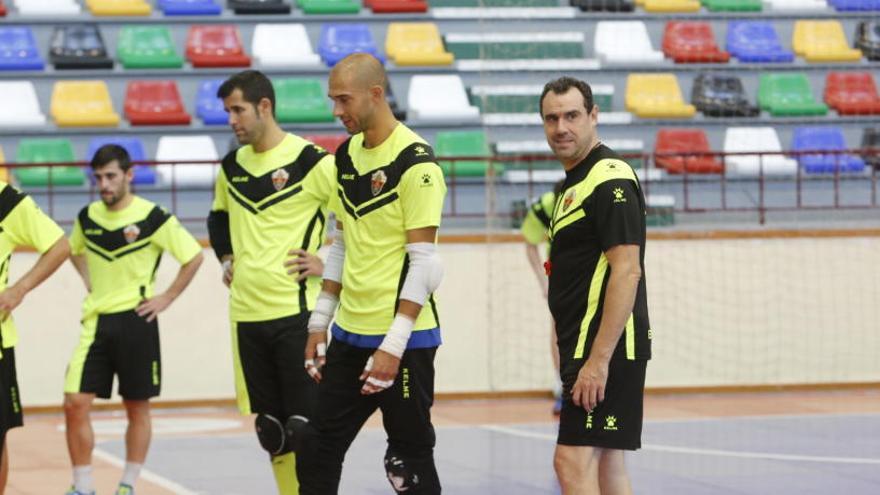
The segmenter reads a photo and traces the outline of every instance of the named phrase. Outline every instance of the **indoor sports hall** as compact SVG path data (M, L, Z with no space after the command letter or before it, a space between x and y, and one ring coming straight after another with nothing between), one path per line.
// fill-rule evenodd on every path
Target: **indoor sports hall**
M653 353L648 365L642 450L626 455L634 493L690 495L880 494L880 0L0 0L0 179L26 191L68 234L81 207L98 199L88 163L102 144L121 144L135 160L134 191L170 210L203 243L205 262L186 292L161 317L162 395L153 402L153 441L136 489L139 495L248 495L277 493L270 466L254 435L253 418L240 416L235 408L227 291L205 227L220 159L237 146L217 90L225 78L248 67L269 75L277 96L276 117L283 127L333 152L347 137L327 97L329 68L352 52L370 52L382 61L389 77L388 98L397 118L432 143L448 187L438 245L447 272L437 295L444 342L436 356L436 461L445 494L560 494L552 463L558 423L552 412L555 375L550 356L551 315L529 263L520 227L530 205L565 175L546 142L538 101L545 82L566 74L592 86L601 141L628 159L645 191L648 227L645 264ZM64 494L71 477L62 410L65 369L78 340L84 284L67 262L14 311L20 337L15 356L26 426L9 431L10 468L7 495ZM346 456L340 494L393 494L381 462L386 440L378 414L370 420ZM116 399L96 402L94 467L98 495L112 493L125 457L123 405ZM13 253L8 279L20 277L37 259L36 252ZM157 288L170 284L178 265L166 259L158 268Z

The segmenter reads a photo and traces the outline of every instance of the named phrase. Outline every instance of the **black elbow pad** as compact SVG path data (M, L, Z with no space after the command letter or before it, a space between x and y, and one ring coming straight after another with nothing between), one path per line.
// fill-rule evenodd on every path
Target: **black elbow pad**
M223 256L233 254L229 224L229 212L216 210L210 212L207 219L207 225L211 247L212 247L218 259L221 259Z

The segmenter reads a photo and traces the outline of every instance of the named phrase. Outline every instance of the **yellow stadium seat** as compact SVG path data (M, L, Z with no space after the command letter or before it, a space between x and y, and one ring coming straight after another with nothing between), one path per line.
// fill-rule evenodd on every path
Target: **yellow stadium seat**
M625 99L626 109L640 117L649 118L690 118L695 114L696 110L694 106L685 103L682 97L681 90L674 74L667 73L659 74L632 74L628 75Z
M4 167L0 167L0 181L9 183L8 170ZM5 159L4 154L2 146L0 146L0 164L5 164Z
M118 126L120 118L118 114L114 112L112 103L106 83L102 81L59 81L54 85L51 103L51 113L58 126L62 127L85 126Z
M645 0L642 2L644 9L648 12L696 12L700 10L701 5L699 0Z
M799 20L795 24L792 42L795 53L809 62L836 62L857 61L861 59L862 51L849 47L842 26L839 21L811 21Z
M446 51L436 24L432 23L393 23L389 23L385 47L388 57L394 61L396 65L452 65L454 58L453 54Z
M94 16L148 16L151 12L151 6L147 1L143 0L85 0L89 9Z

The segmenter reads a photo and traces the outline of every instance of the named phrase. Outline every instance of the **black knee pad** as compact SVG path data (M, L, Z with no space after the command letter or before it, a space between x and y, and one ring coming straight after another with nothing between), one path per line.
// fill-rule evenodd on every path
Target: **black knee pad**
M403 493L413 491L419 488L420 480L419 475L406 462L404 458L394 452L389 450L386 454L384 461L387 477L396 493Z
M295 415L288 418L284 426L285 435L291 450L298 454L304 454L313 450L318 433L312 424L303 416Z
M280 421L272 415L264 414L258 414L255 420L255 428L258 439L263 449L273 456L283 455L291 451L290 443L287 439L284 427Z

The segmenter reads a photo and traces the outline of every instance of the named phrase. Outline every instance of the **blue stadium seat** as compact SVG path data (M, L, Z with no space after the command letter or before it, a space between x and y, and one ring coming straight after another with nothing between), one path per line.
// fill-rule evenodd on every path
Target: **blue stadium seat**
M784 49L772 23L764 21L735 21L729 23L728 28L726 46L727 50L741 62L791 62L794 58L793 52Z
M794 130L792 142L792 151L818 150L837 151L848 149L842 130L836 127L799 127ZM847 154L822 154L818 153L799 155L795 157L805 173L834 173L838 171L842 173L863 172L865 168L865 163L863 159L855 155Z
M323 24L318 47L318 53L322 59L328 66L332 67L340 60L351 53L362 52L371 54L384 63L386 58L380 54L372 35L367 24L356 23L340 24Z
M212 0L157 0L157 7L162 10L164 15L169 16L204 15L219 15L223 8Z
M217 97L217 91L224 81L224 79L216 79L214 80L205 80L200 83L197 95L196 112L197 116L202 119L205 125L226 125L228 122L228 114L224 109L222 100Z
M99 148L107 144L115 144L121 146L127 150L131 158L132 162L143 161L147 160L146 155L142 141L138 137L120 136L108 136L95 138L90 141L86 157L86 161L90 161ZM151 185L156 183L156 174L154 166L140 165L133 165L134 174L133 183L139 185ZM91 184L95 182L90 167L87 167L86 173Z
M876 11L880 10L880 0L829 0L829 4L839 11Z
M7 26L9 27L0 27L0 70L4 71L19 70L43 70L44 62L41 57L33 33L29 27Z

